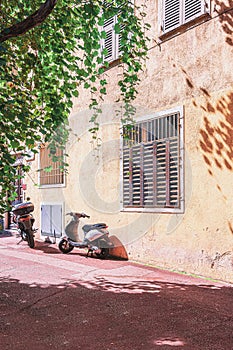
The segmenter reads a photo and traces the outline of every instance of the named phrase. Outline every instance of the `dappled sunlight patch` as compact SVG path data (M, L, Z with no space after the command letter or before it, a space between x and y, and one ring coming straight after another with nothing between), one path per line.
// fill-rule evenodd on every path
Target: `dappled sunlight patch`
M216 281L212 283L201 281L201 283L197 283L197 281L188 281L177 283L166 282L158 280L152 279L142 279L142 277L118 275L106 275L106 270L104 277L95 271L91 273L88 273L79 280L78 284L86 288L94 290L100 290L106 292L120 293L137 294L158 294L165 290L169 291L172 293L185 293L190 290L190 287L201 289L207 289L220 290L223 285L218 285ZM76 286L76 280L70 281L71 287L73 282Z
M216 290L220 290L222 288L220 286L216 286L212 285L211 286L207 285L200 285L197 287L203 288Z
M168 337L170 338L161 338L157 340L154 341L154 344L160 346L173 346L175 347L180 346L184 346L185 344L185 342L184 341L179 339L180 338L172 338Z
M119 281L119 279L115 278L114 279L114 280L107 279L100 277L94 278L96 279L80 282L79 281L80 285L81 285L89 289L96 289L108 292L121 293L135 294L150 293L160 293L160 292L162 288L159 284L156 284L152 282L144 281Z

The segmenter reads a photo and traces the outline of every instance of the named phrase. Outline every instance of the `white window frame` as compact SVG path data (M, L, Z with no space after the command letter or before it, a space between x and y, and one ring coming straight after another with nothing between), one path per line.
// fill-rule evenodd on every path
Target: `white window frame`
M121 139L121 145L120 168L120 199L121 211L128 212L143 212L166 213L184 213L185 202L184 183L184 110L183 106L176 106L178 107L159 112L152 115L143 116L136 119L136 123L139 122L144 122L178 113L179 115L179 175L179 183L180 189L179 193L180 199L180 203L179 207L173 207L175 208L167 207L149 207L151 208L145 207L124 207L123 194L124 196L123 185L124 185L123 180L123 143L124 141L122 136Z
M112 39L110 45L111 43L111 53L108 53L110 54L104 56L103 61L108 62L112 62L116 60L120 57L119 46L119 42L120 36L119 34L115 32L114 27L117 22L117 14L106 21L106 24L103 25L103 27L101 27L101 31L105 31L106 33L106 38L101 40L101 51L105 48L107 48L106 45L106 41L110 39L107 37L109 34L110 32L110 36ZM107 45L108 47L109 45L109 44Z
M165 9L165 2L169 0L160 0L159 3L159 12L158 10L159 18L158 22L159 24L159 31L161 35L171 32L176 29L184 25L189 23L198 18L202 18L202 17L207 15L210 14L210 10L211 0L195 0L195 2L200 1L201 10L195 14L195 8L191 9L194 13L191 17L190 15L186 20L185 17L185 12L186 6L189 7L191 1L194 3L194 0L184 0L178 0L179 4L177 2L177 6L180 6L178 10L179 14L178 22L173 25L172 24L167 28L165 28L165 22L166 24L165 17L166 16ZM173 4L171 2L171 8ZM174 20L178 18L174 17Z
M111 23L107 24L101 27L100 29L101 31L105 31L107 36L108 31L109 33L110 31L112 38L112 54L108 56L104 56L104 58L103 60L110 63L115 61L119 59L121 55L120 41L121 35L121 34L116 33L114 29L115 24L118 22L118 16L117 14L110 18L106 21L107 23L109 22ZM101 48L100 50L102 51L105 47L105 45L106 39L102 39L100 44ZM134 0L130 2L133 8L134 8L135 5ZM112 24L110 21L112 20ZM130 32L128 35L130 36Z
M63 178L63 183L57 184L41 184L40 178L41 172L40 173L41 166L40 155L40 151L39 149L38 158L38 181L39 187L40 189L57 188L62 188L66 186L66 175L64 171ZM64 162L65 160L65 155L64 157Z

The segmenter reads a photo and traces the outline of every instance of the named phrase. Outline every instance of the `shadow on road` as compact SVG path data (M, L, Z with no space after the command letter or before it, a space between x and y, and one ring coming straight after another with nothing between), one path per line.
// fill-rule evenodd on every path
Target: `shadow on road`
M35 250L41 251L46 254L64 254L59 251L57 244L52 245L51 243L36 241ZM128 260L128 256L124 254L124 250L122 254L122 247L116 247L118 248L111 251L109 257L105 260L120 260L124 261ZM71 252L67 254L69 254L87 257L87 251L85 250L79 250L76 248ZM87 258L98 258L95 254L91 255L90 253Z
M0 238L6 237L10 237L14 235L9 231L5 230L1 230L0 233Z
M35 250L41 251L46 254L61 254L61 253L58 249L56 244L54 244L54 246L49 243L48 244L44 242L42 242L36 241L35 248Z
M47 286L36 284L25 284L15 279L2 278L0 280L0 310L1 314L0 325L0 341L3 349L8 350L12 349L19 350L27 348L35 350L54 349L113 350L151 350L155 349L168 350L175 348L185 350L230 350L232 346L232 329L233 325L232 308L232 288L207 285L194 285L140 280L127 282L127 277L124 283L100 277L89 281L74 281L56 286L51 285Z

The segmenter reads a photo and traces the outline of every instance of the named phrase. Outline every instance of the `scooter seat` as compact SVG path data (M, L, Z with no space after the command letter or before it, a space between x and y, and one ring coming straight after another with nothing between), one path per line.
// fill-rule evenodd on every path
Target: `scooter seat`
M89 232L90 230L95 229L107 228L107 225L104 223L99 223L95 224L89 225L88 224L83 226L82 228L85 232Z
M94 224L93 226L99 228L107 228L107 227L106 223L96 223L98 224Z

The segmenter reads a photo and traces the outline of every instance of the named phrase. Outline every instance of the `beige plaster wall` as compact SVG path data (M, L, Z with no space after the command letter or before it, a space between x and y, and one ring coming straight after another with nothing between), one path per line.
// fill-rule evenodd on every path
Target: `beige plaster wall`
M184 106L185 154L185 214L128 213L121 211L120 144L120 121L115 112L116 105L114 101L119 97L119 91L116 87L116 83L122 73L122 66L114 67L105 72L105 77L109 80L108 95L102 107L103 113L100 119L99 147L95 148L88 130L90 126L89 121L91 114L88 110L89 96L87 92L83 92L75 102L70 118L71 134L67 147L69 167L65 188L47 189L38 189L33 185L33 181L37 182L36 161L34 162L28 183L28 193L35 203L36 210L35 217L40 218L40 203L62 203L65 211L84 211L91 215L91 221L106 221L109 225L110 233L117 236L124 245L130 259L168 268L225 280L233 281L233 182L232 178L233 160L233 70L232 58L233 48L228 32L231 25L228 14L219 17L212 4L212 19L182 33L158 45L157 2L147 0L149 19L151 23L149 50L149 57L141 77L140 92L136 101L137 111L136 117L153 113L182 105ZM64 216L64 225L68 222ZM224 10L218 5L217 10Z

